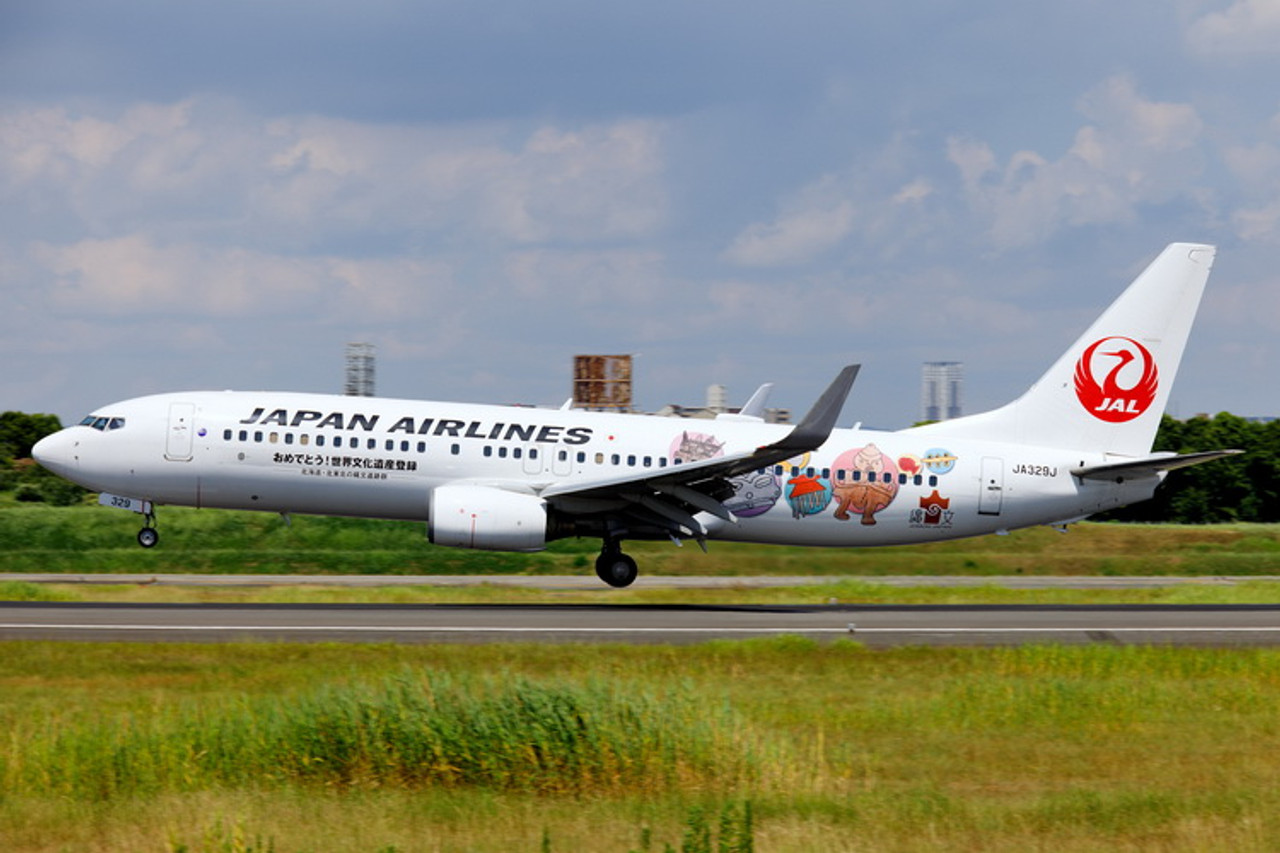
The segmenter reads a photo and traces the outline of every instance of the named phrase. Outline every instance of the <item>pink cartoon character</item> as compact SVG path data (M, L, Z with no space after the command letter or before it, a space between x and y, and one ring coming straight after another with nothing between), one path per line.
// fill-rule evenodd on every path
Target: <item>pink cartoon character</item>
M875 514L889 506L897 496L899 485L897 481L898 469L891 457L884 454L872 443L864 447L844 452L836 459L833 468L833 485L837 506L834 517L843 521L851 518L850 511L860 514L862 525L876 525Z

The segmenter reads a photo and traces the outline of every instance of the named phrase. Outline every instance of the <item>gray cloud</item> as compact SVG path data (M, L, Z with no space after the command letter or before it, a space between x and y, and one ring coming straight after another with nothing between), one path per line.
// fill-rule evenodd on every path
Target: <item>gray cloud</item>
M1272 413L1280 404L1244 366L1274 362L1274 259L1280 215L1280 110L1265 70L1275 66L1275 16L1263 2L1026 5L654 4L629 7L562 1L480 7L454 2L154 4L51 0L0 11L0 354L24 367L0 380L0 405L63 414L136 393L194 386L338 387L343 341L365 338L379 344L381 387L386 394L561 403L574 351L637 351L642 406L700 399L711 381L743 396L762 380L777 380L779 404L803 407L845 359L867 362L855 394L861 420L890 427L913 420L921 359L965 359L972 405L997 404L1021 389L1167 241L1214 240L1224 247L1176 397L1187 409Z

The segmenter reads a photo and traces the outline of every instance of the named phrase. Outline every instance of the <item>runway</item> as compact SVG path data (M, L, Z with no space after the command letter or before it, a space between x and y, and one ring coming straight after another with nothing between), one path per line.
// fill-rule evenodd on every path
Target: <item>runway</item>
M383 642L400 643L581 642L689 644L711 640L795 635L828 641L843 637L875 648L908 645L980 646L1055 643L1167 644L1193 646L1267 646L1280 643L1280 605L1090 606L1022 605L945 606L861 605L795 606L522 605L117 604L22 602L0 604L0 639L157 642Z

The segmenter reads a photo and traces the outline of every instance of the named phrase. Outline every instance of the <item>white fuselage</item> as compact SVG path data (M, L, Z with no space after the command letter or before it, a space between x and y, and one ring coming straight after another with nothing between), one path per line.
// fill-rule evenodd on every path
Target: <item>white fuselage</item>
M625 414L275 392L190 392L142 397L103 408L94 416L41 442L41 464L88 488L171 505L429 521L432 490L444 485L472 484L535 496L552 485L617 481L720 455L747 452L780 439L791 427L748 420L688 420ZM838 429L814 452L731 479L736 494L723 502L738 522L698 513L709 537L740 541L827 546L869 546L940 540L1074 519L1150 497L1160 478L1151 476L1125 482L1080 480L1069 469L1106 462L1102 455L1027 445L946 438L945 423L926 430L880 431Z

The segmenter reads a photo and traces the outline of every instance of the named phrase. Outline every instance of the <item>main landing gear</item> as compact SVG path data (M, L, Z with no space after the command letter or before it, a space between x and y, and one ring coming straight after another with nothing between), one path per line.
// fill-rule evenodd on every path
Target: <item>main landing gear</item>
M635 560L621 551L619 545L616 541L606 540L604 547L596 562L596 571L601 580L615 588L623 588L633 584L638 574L638 567Z
M137 537L138 544L144 548L154 548L158 543L159 539L159 535L155 525L155 517L153 513L146 513L145 518L144 527L138 532Z

